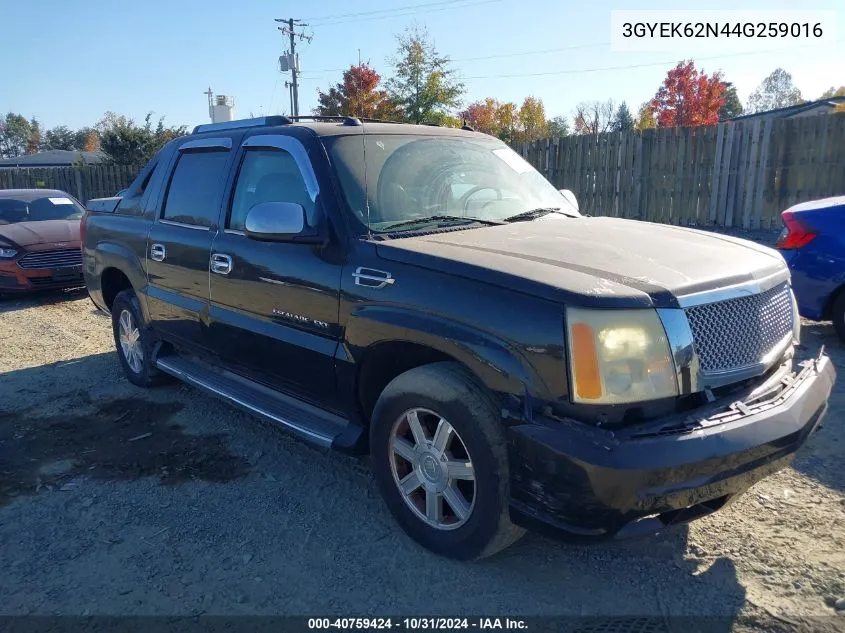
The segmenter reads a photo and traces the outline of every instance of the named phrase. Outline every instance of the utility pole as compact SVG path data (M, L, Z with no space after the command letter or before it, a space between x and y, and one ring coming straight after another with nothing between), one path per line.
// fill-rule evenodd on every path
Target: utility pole
M297 37L300 41L304 40L311 41L312 36L306 36L301 31L297 32L295 27L304 27L309 25L303 23L299 20L292 18L287 19L276 19L275 21L284 25L276 28L284 34L290 37L289 68L292 74L292 79L289 85L287 81L285 86L289 86L291 91L291 111L293 116L299 116L298 89L299 85L298 81L299 65L295 47Z

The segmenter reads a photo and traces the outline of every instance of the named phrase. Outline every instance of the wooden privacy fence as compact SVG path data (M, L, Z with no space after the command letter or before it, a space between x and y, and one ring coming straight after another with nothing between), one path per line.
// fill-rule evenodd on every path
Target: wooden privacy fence
M112 196L130 184L140 170L141 166L99 164L80 167L24 168L0 168L0 189L25 188L38 188L59 189L71 194L84 203L93 198Z
M845 112L792 119L756 119L695 128L666 128L642 132L576 136L518 144L515 149L559 188L569 188L577 195L582 213L629 218L684 225L733 226L748 228L777 228L781 226L780 212L798 202L845 193Z

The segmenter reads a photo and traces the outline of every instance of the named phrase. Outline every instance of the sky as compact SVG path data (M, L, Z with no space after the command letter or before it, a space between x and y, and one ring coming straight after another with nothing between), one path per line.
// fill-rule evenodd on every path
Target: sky
M788 71L806 99L814 99L831 86L845 85L845 0L732 0L710 0L702 9L795 9L836 11L837 40L832 45L763 43L752 53L733 54L723 47L706 51L618 52L611 50L611 11L621 9L664 10L690 8L685 2L601 0L576 3L564 0L442 0L436 6L395 11L387 17L378 10L431 3L437 0L362 0L355 4L338 0L308 3L273 0L145 0L141 3L108 0L2 0L3 37L0 41L0 110L37 118L45 128L62 125L74 128L95 124L107 110L140 120L149 112L171 125L208 123L207 89L234 97L237 118L289 112L289 96L276 61L287 45L273 18L304 18L312 25L303 30L313 38L298 45L301 66L300 113L309 113L315 105L317 90L340 80L342 70L362 57L386 78L391 74L389 60L396 48L396 34L415 24L425 26L440 53L449 56L466 87L464 104L490 96L519 103L530 94L543 100L549 118L560 115L570 118L578 102L597 100L625 101L633 112L656 92L669 69L679 60L691 55L706 72L721 70L736 86L742 102L778 66ZM368 15L331 19L335 16L364 12Z

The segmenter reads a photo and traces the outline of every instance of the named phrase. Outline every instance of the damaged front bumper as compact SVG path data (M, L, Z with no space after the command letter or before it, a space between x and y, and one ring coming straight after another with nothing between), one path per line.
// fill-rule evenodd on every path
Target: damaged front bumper
M670 524L683 523L716 511L762 478L786 466L823 419L836 373L829 358L822 353L817 359L802 363L798 372L782 371L739 401L734 398L715 402L702 411L615 430L603 429L570 420L547 419L508 428L511 477L511 516L516 523L535 530L551 531L558 535L594 539L621 538L655 532Z

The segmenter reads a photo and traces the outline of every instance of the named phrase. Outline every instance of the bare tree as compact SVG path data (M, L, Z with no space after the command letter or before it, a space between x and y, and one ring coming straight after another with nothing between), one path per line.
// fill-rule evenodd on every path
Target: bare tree
M582 134L597 135L611 131L613 125L616 105L611 98L604 102L596 101L589 101L581 102L577 105L573 114L573 120L574 130L576 134Z

